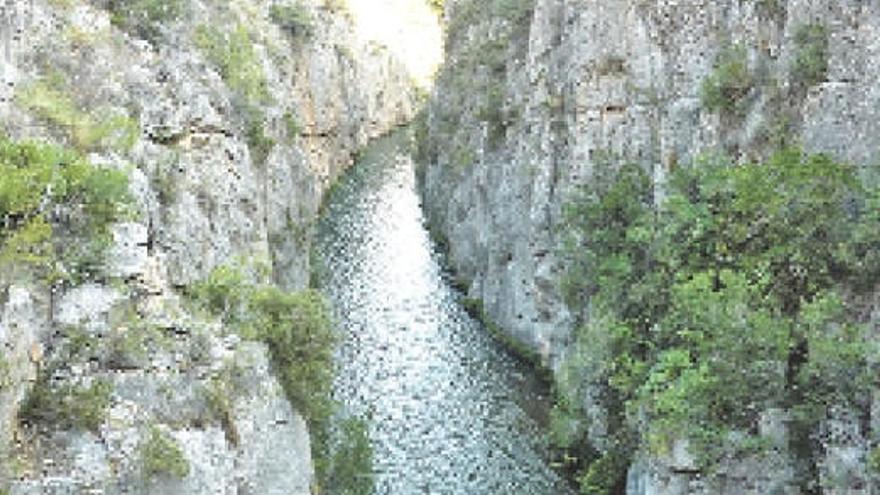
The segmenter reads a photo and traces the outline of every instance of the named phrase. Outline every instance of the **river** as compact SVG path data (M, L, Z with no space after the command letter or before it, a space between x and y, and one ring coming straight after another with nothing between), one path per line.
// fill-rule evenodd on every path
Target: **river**
M322 266L321 287L331 301L343 339L337 354L339 370L333 394L349 414L370 414L369 435L373 447L376 494L569 494L572 490L547 466L543 422L546 415L546 392L533 376L535 372L509 354L462 308L461 295L450 285L450 276L443 268L442 259L425 228L416 187L408 133L404 130L374 142L329 195L318 230L317 255Z

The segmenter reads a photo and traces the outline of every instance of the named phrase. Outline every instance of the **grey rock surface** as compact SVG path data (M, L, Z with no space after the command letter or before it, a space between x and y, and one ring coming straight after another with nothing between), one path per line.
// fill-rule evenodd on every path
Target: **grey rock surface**
M482 300L487 316L507 333L540 354L547 365L558 370L570 348L573 325L589 315L572 314L563 302L560 286L564 265L557 255L564 207L579 186L590 181L596 168L629 160L639 164L654 177L657 201L661 201L669 170L706 152L724 151L736 159L757 159L770 150L769 140L785 137L812 152L828 152L876 174L880 134L870 131L877 123L880 4L853 0L712 1L538 0L522 21L505 21L469 0L446 1L448 65L440 74L429 103L420 178L424 207L432 230L450 250L449 261L465 285L468 297ZM756 459L730 462L727 486L693 485L693 475L676 470L674 461L647 457L631 469L627 493L758 493L785 492L790 463ZM744 113L736 118L707 110L700 101L700 88L724 46L741 45L757 82L743 99ZM797 49L796 31L810 22L824 25L828 34L828 71L823 79L799 91L791 69ZM840 493L859 493L865 478L855 467L867 452L861 439L828 448L822 470L824 480L846 471ZM588 429L600 436L593 441L601 447L602 415L590 402L602 390L586 390L583 404L592 420ZM775 135L784 116L789 124Z
M163 23L149 42L119 28L101 0L0 2L0 129L14 139L37 139L74 147L75 133L22 104L20 92L39 83L54 84L73 107L95 122L110 115L137 125L131 142L120 146L123 130L117 129L85 152L91 163L127 172L136 209L126 221L113 225L102 274L76 287L60 286L51 291L36 279L12 286L0 276L0 357L9 366L0 366L0 488L12 494L135 493L309 494L314 478L307 423L288 401L270 368L267 347L244 340L181 300L180 293L220 265L243 259L268 260L273 282L293 291L308 286L311 233L324 194L367 142L409 121L416 109L417 93L409 73L386 49L359 36L346 13L329 10L321 0L302 1L312 23L311 36L292 35L269 19L270 0L184 1L184 15ZM41 370L55 370L50 387L87 387L100 381L110 385L109 411L96 431L27 429L18 415ZM250 102L267 141L264 160L254 145L242 113L242 92L197 42L199 28L206 25L227 33L246 28L256 70L265 80L265 98ZM151 427L159 428L179 445L191 469L184 478L143 475L142 446ZM231 364L248 386L236 388L225 403L212 398L212 387L229 386Z

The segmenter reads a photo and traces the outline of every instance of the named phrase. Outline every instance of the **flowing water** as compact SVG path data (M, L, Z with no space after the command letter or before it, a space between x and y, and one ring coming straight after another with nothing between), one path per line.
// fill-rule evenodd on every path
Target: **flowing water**
M376 494L571 494L565 483L547 466L542 423L547 397L528 369L499 346L480 325L465 312L423 224L407 133L402 131L374 143L330 195L319 230L318 257L324 267L320 283L332 302L344 339L338 354L339 375L334 386L334 395L350 414L370 414L369 435L373 446Z

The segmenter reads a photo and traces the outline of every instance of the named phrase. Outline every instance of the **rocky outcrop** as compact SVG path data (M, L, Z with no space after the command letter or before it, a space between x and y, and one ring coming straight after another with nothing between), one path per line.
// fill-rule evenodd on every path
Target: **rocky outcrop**
M426 162L421 172L427 214L452 249L451 261L469 283L469 295L482 299L487 312L497 323L555 363L562 353L575 315L569 315L558 293L559 262L554 256L563 207L574 189L590 178L593 167L608 155L641 163L652 171L656 183L662 185L669 170L704 152L724 149L735 156L752 157L767 149L768 141L784 138L801 141L809 151L825 151L868 168L877 163L880 138L866 130L877 118L876 60L880 15L877 6L855 1L618 2L546 0L511 2L529 10L522 19L507 19L488 8L475 10L469 0L447 2L447 67L441 72L430 103ZM707 110L700 101L701 83L711 74L719 52L730 46L742 46L755 80L744 99L744 114L735 117ZM791 69L797 50L796 31L808 24L821 24L828 31L827 74L805 88Z
M277 1L170 1L166 10L149 10L150 1L131 3L144 16L125 20L116 1L37 0L0 4L0 130L13 139L40 139L81 149L93 164L126 171L136 206L130 220L113 226L102 272L84 284L55 291L28 279L0 290L0 492L22 493L308 493L314 478L307 425L289 403L271 371L266 346L245 340L192 307L180 294L219 265L243 258L269 259L272 279L288 290L308 286L311 232L323 194L368 141L408 121L415 111L416 93L409 73L384 47L356 35L352 20L337 4L318 0L288 3L299 8L297 25L270 9ZM22 416L34 383L94 392L109 383L108 413L95 428L23 429ZM180 447L189 469L184 476L145 476L142 447L154 432ZM152 18L176 8L167 18Z
M468 0L446 1L447 61L432 94L421 141L422 167L419 173L427 218L450 250L449 260L467 288L468 297L482 300L485 313L513 337L541 354L548 365L556 369L565 358L574 324L588 315L572 314L562 300L560 281L564 266L558 256L564 205L608 158L639 163L653 175L657 202L662 200L663 186L671 170L705 152L725 151L736 159L758 158L782 142L799 142L809 151L823 151L863 167L865 175L874 173L880 147L880 136L867 130L877 121L880 10L876 4L845 0L720 1L708 2L534 0L481 4ZM627 493L770 493L787 485L788 460L753 459L731 466L728 486L704 486L699 475L669 459L645 458L632 466ZM838 493L862 493L868 486L857 465L866 457L864 430L843 415L843 426L832 420L827 427L852 434L834 436L843 444L825 449L820 478L845 482ZM701 88L725 51L742 53L751 84L738 90L733 111L709 109L701 98ZM808 42L799 33L812 26L824 37L818 78L797 67Z

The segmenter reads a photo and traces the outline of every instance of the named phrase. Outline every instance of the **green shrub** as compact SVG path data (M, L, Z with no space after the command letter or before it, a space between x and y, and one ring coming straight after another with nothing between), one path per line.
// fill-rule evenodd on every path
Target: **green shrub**
M372 471L373 450L368 435L367 424L363 419L355 418L346 418L339 426L339 441L335 448L327 473L324 477L327 481L324 487L327 493L343 495L371 495L375 489L375 481Z
M79 110L59 78L50 78L19 87L15 95L16 103L64 131L74 146L79 150L88 151L106 148L122 151L130 149L136 141L140 133L138 123L128 116L121 114L109 114L96 119L91 112Z
M876 447L869 452L868 461L868 468L874 473L880 473L880 447Z
M161 24L180 18L183 14L185 6L183 0L111 0L106 7L111 14L111 22L118 27L146 40L155 42L161 36Z
M210 62L217 66L222 77L232 90L240 94L251 105L265 103L270 100L266 78L251 39L251 33L245 25L239 24L227 32L222 31L215 27L204 25L197 27L195 33L195 43L203 51Z
M133 211L126 173L118 171L94 167L77 154L54 146L25 141L17 143L0 138L0 219L4 220L0 228L0 262L7 276L17 276L23 271L36 273L50 280L56 276L55 260L63 261L69 271L87 272L97 270L102 260L101 253L109 242L109 224L127 217ZM51 224L49 213L61 209L69 215L67 221L61 226ZM60 243L53 237L61 231L77 237L77 242Z
M748 67L747 54L744 47L736 45L723 49L718 55L713 72L703 81L701 88L701 100L703 105L707 110L732 115L740 115L744 110L742 103L744 98L749 94L754 84L754 79Z
M141 452L144 475L148 478L163 477L168 476L178 478L184 478L190 473L190 465L179 445L175 439L155 426L151 426L147 437L141 447Z
M172 342L169 336L164 333L161 328L142 319L137 313L133 311L127 314L123 322L116 326L110 334L108 350L108 366L112 369L134 369L146 367L150 352L158 348L165 349L170 348Z
M275 143L275 140L266 135L265 130L264 115L255 109L252 109L245 123L246 129L245 137L250 151L252 155L252 159L255 164L264 164Z
M567 241L563 253L568 267L564 287L568 305L579 314L589 306L591 319L577 334L577 343L564 368L585 386L605 386L602 397L615 447L605 455L617 460L624 458L634 436L642 446L662 455L676 439L686 438L701 467L710 468L724 455L761 451L767 443L753 433L731 442L730 432L756 432L762 410L785 407L796 414L795 428L807 439L832 403L864 412L873 370L869 364L866 329L855 323L841 296L841 286L870 290L867 284L860 285L855 251L876 260L880 249L875 216L867 213L875 195L860 183L853 168L822 155L809 155L790 149L776 153L764 163L731 164L720 158L677 169L669 183L666 200L657 210L651 205L651 182L641 168L628 165L604 169L566 209ZM606 466L587 466L582 480L587 494L608 489ZM646 422L640 427L629 422L638 416Z
M10 367L9 362L5 354L0 353L0 391L4 390L4 389L10 385Z
M97 380L89 387L69 385L64 385L53 387L48 383L48 376L43 376L34 386L29 393L25 402L19 413L19 419L27 423L37 424L64 429L79 429L97 432L105 417L106 411L110 404L113 387L108 381Z
M271 6L269 11L270 19L281 28L296 36L300 35L307 36L311 36L313 29L313 21L307 9L300 2L290 5L275 5Z
M237 94L239 99L236 103L237 113L242 116L243 133L253 157L254 163L263 164L275 142L265 134L265 116L260 106L271 102L267 81L261 64L253 45L250 32L246 26L240 24L227 34L211 26L199 26L195 33L195 42L211 62L217 66L224 81Z
M288 397L307 418L319 419L326 416L331 409L330 395L333 373L332 352L335 340L329 320L329 311L323 298L316 292L286 293L274 287L267 287L256 290L252 295L249 306L252 317L249 324L254 326L256 334L269 345L273 366Z
M825 80L828 69L828 33L824 25L818 24L806 24L797 28L794 37L795 49L794 56L790 70L792 80L795 85L802 88L813 86Z
M334 405L330 395L334 370L333 351L336 340L326 302L319 293L311 290L295 293L284 292L276 287L250 281L240 267L220 266L203 281L193 286L190 296L194 301L218 315L228 325L245 337L259 339L268 345L273 369L289 400L309 421L312 438L312 448L319 480L327 480L326 474L333 462L328 456L330 420ZM227 407L216 393L211 401L220 413Z

